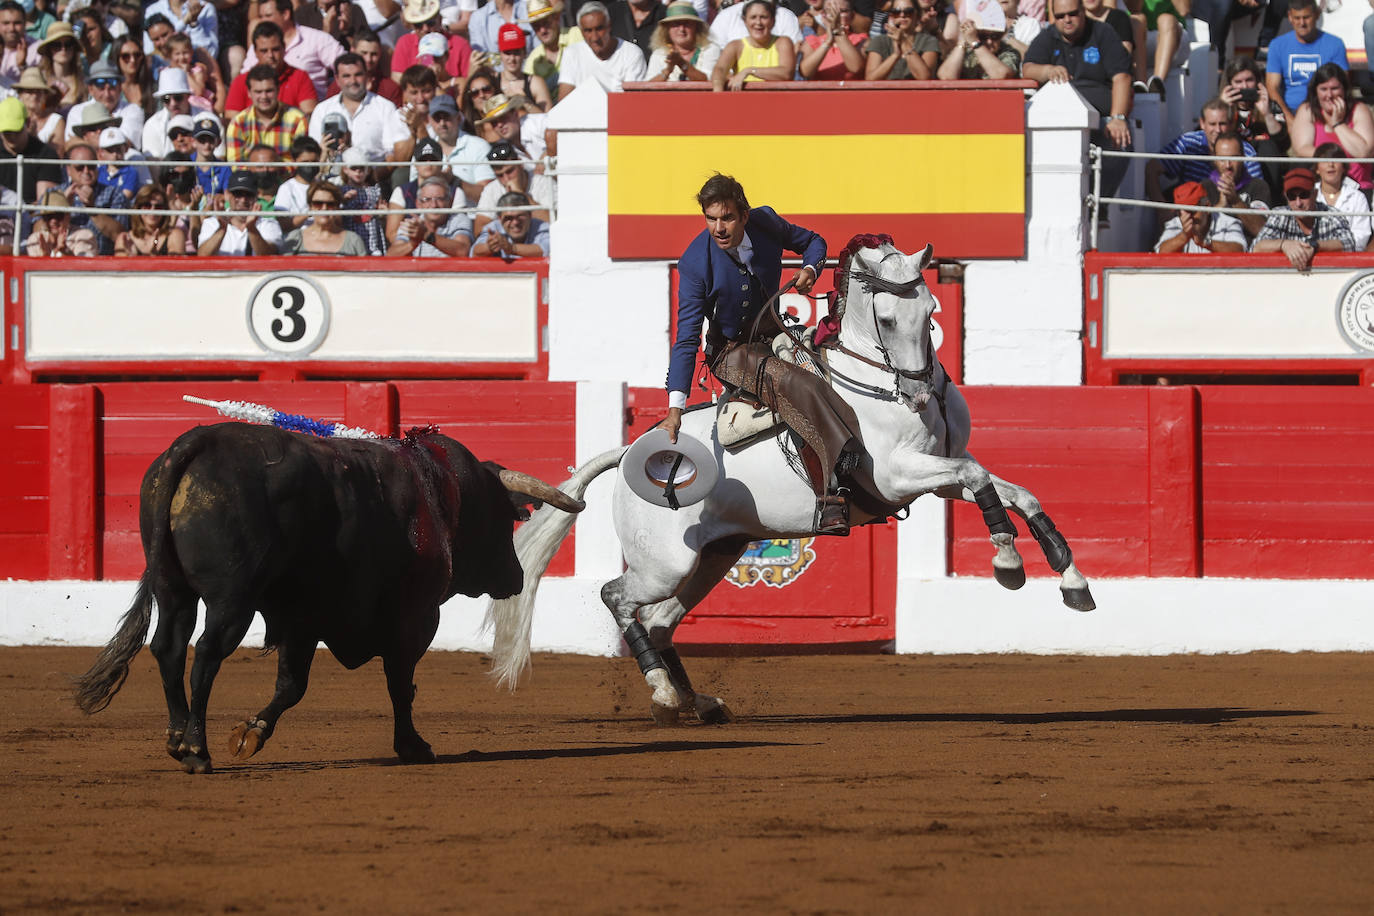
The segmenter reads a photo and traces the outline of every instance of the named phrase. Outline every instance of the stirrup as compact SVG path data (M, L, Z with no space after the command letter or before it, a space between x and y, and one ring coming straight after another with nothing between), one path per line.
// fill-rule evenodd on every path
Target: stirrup
M850 530L849 517L849 504L846 489L842 488L832 494L817 497L814 523L813 527L817 535L847 536Z

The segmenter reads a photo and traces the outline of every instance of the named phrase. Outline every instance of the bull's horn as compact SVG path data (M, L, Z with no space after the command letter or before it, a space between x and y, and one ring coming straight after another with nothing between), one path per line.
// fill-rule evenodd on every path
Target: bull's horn
M571 497L547 483L528 474L503 468L499 474L502 483L508 491L518 492L549 504L563 511L571 513L581 512L585 507L585 502Z

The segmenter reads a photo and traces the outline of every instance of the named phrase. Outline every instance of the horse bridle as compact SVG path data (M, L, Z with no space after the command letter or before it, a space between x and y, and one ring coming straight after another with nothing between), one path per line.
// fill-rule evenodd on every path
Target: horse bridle
M890 395L885 389L858 381L830 368L831 374L860 389L884 399L906 403L908 399L896 382L897 378L932 384L934 371L937 362L931 337L927 335L925 351L926 367L919 370L907 370L896 367L892 362L889 349L885 344L875 310L871 310L878 352L882 355L882 363L854 351L840 344L835 347L840 352L867 365L887 371L894 377L894 389ZM878 290L902 297L924 282L919 275L913 280L902 283L894 283L867 272L854 272L850 279L856 279L870 292ZM934 325L932 318L931 329Z

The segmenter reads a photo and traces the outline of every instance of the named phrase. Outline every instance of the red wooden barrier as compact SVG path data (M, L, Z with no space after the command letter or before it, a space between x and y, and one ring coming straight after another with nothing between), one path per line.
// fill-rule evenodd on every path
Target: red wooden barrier
M50 397L54 388L34 386L0 386L0 429L4 430L4 447L0 449L0 578L43 579L49 575L49 532L52 525L49 499L52 438L50 434Z

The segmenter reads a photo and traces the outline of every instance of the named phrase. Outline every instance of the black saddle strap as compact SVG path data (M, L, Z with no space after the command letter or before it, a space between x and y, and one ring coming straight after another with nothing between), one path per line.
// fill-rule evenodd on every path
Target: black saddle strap
M664 488L666 501L671 509L675 511L681 508L679 501L676 496L676 485L677 473L684 459L684 453L678 452L671 468Z

